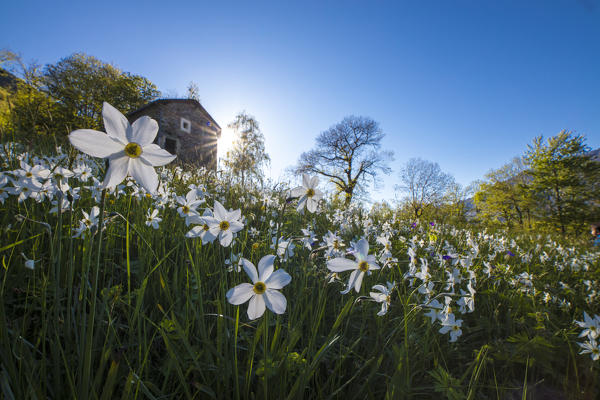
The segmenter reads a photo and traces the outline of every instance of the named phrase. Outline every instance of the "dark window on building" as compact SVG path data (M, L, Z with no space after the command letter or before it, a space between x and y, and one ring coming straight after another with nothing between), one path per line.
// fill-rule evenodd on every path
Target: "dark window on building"
M172 154L176 154L176 140L168 138L165 138L164 146L165 150Z

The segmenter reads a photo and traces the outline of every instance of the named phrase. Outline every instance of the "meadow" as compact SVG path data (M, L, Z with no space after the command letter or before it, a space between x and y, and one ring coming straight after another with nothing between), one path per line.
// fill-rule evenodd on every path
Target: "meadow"
M2 261L0 295L0 392L5 399L253 399L385 399L412 398L487 399L538 398L593 399L600 395L599 315L600 249L547 234L517 234L474 226L454 226L441 221L409 220L391 211L370 211L357 203L345 209L328 197L311 203L319 185L306 176L299 190L283 185L247 188L233 182L230 175L169 165L157 169L161 184L153 195L131 178L108 190L100 183L107 171L103 160L88 157L69 146L36 155L17 143L3 143L0 178L0 257Z

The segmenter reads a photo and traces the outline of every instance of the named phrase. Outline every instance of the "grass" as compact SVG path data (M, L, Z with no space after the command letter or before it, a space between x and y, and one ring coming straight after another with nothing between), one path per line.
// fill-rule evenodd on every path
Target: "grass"
M318 214L297 213L294 202L286 204L285 191L244 189L215 174L164 169L161 178L168 189L158 231L146 225L147 210L159 207L162 200L139 194L135 185L124 187L122 194L93 197L92 183L69 178L72 189L63 194L69 205L64 211L50 214L51 200L20 202L11 194L0 207L1 232L0 341L0 392L5 399L200 399L211 398L258 399L364 399L431 398L470 399L543 398L547 392L566 398L593 398L599 395L599 365L586 354L579 355L580 329L573 320L583 321L583 313L598 314L599 252L585 246L562 243L558 238L496 233L422 221L413 229L411 221L371 213L359 208L340 210L325 202ZM270 247L275 237L292 238L296 246L289 260L275 262L292 276L292 282L281 290L287 300L287 311L279 316L267 310L261 318L250 322L246 314L247 305L233 306L224 297L229 288L249 280L244 271L228 271L225 261L238 253L256 265L262 256L276 252ZM333 278L326 267L325 248L303 248L301 229L310 227L319 240L329 231L338 233L346 246L362 237L368 238L373 255L381 252L376 237L389 234L396 263L365 276L360 293L340 294L348 279L349 271ZM172 195L185 195L191 182L205 187L207 207L217 198L229 209L240 208L246 224L230 248L185 237L190 228L177 213ZM438 332L442 326L426 317L428 297L442 302L448 294L453 312L462 320L462 335L454 342ZM52 170L59 165L73 170L82 161L94 168L94 175L100 179L103 167L77 155L62 155L35 159ZM396 282L388 314L377 317L380 306L368 296L373 285ZM409 247L416 251L415 270L420 271L426 259L433 288L428 296L419 290L423 280L410 275ZM78 238L73 237L83 213L98 205L102 223ZM460 312L458 302L469 281L475 286L474 312ZM4 156L3 175L9 177L20 168L17 151ZM445 287L454 268L461 280L452 290ZM22 254L36 261L34 270L25 269ZM251 226L259 232L254 238L250 233ZM451 253L453 260L440 259Z

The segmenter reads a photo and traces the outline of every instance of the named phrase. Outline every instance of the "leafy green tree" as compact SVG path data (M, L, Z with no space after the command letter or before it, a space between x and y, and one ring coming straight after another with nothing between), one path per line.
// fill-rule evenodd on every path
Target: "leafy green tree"
M486 174L486 181L480 184L474 197L474 201L479 211L479 218L485 222L502 224L510 228L515 225L531 228L531 212L533 205L530 186L531 177L526 168L522 158L516 157L510 162L501 167Z
M381 150L381 141L385 135L381 130L377 122L369 118L350 116L318 135L316 142L316 148L301 154L298 164L294 169L296 173L309 173L322 175L328 179L334 184L338 194L343 194L345 198L345 206L349 205L356 191L363 190L370 180L376 186L380 172L388 175L391 171L387 162L393 160L393 152Z
M536 137L528 149L525 159L531 178L530 185L538 205L537 212L537 218L546 225L556 228L564 235L570 226L575 230L581 229L582 225L598 215L600 195L600 163L593 160L588 154L589 148L585 143L585 137L564 130L544 142L542 136Z
M57 101L62 125L69 131L80 128L101 129L102 125L102 119L101 114L103 102L106 101L125 114L138 108L159 96L159 92L154 84L144 77L125 72L114 66L91 56L81 53L76 53L53 64L46 66L43 75L44 90Z
M270 162L270 158L265 149L264 140L264 136L259 128L259 124L254 117L249 115L245 112L240 112L228 126L235 134L233 145L231 150L227 152L226 157L223 161L226 168L228 168L232 175L239 179L243 187L249 181L256 179L262 184L264 176L262 168Z
M453 223L458 224L467 222L469 219L469 213L471 210L469 200L474 194L475 184L464 186L457 182L454 181L449 184L441 201L440 214L440 218Z
M20 55L3 49L0 53L0 65L6 66L8 70L0 69L1 86L0 91L0 127L3 132L16 134L21 140L42 134L47 135L52 133L56 125L52 115L56 110L56 102L43 92L43 79L40 66L34 63L26 64Z

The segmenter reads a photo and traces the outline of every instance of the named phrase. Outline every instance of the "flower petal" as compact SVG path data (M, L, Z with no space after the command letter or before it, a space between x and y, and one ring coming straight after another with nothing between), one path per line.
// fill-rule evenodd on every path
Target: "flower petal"
M369 250L369 245L368 241L364 238L361 238L357 243L355 248L358 252L357 256L358 256L360 260L365 260L367 257Z
M354 270L351 274L349 279L347 288L339 293L343 294L347 294L351 289L354 285L356 280L357 275L359 272L359 270Z
M291 282L292 278L285 270L278 269L269 276L264 282L268 289L280 289L282 288Z
M244 303L247 301L255 294L253 290L253 285L247 283L243 283L238 285L231 289L226 293L226 297L229 303L235 305L239 305Z
M310 188L315 189L319 182L319 177L316 175L310 179Z
M157 122L153 119L147 116L142 116L135 121L132 125L131 130L127 132L127 137L129 142L134 142L138 144L143 147L152 143L156 136L158 132L159 127Z
M128 144L127 136L127 132L131 130L131 126L125 116L119 111L107 102L104 102L102 112L105 129L108 135L124 144Z
M238 232L244 228L244 224L240 223L242 222L234 221L230 221L230 231L231 229L232 233L236 233Z
M309 198L305 195L303 195L299 200L298 202L297 209L298 212L301 212L304 208L308 199Z
M311 187L310 184L310 178L308 174L304 173L302 178L303 182L303 186L305 189L305 190Z
M276 314L282 314L286 311L287 301L284 295L277 291L278 290L267 289L263 297L267 307Z
M228 213L224 207L219 201L215 200L214 203L214 217L221 221L226 219L228 214Z
M105 188L114 187L119 184L124 180L127 175L129 166L129 161L132 159L123 153L123 156L111 158L108 170L107 170L103 185Z
M233 239L233 234L230 229L223 231L223 229L219 235L220 244L224 247L228 247L231 243Z
M387 288L380 284L378 284L374 286L373 287L374 290L378 290L383 293L388 293L388 292Z
M154 166L162 166L167 164L173 161L177 156L171 154L167 151L161 148L155 144L150 144L143 146L142 153L139 157L146 161L151 165Z
M256 319L260 317L264 314L265 308L265 303L262 295L254 295L250 300L248 309L247 313L249 318L252 320Z
M335 272L341 272L358 268L358 263L352 260L344 258L337 258L327 261L327 267L330 271Z
M306 188L302 186L300 186L295 188L290 191L290 197L295 197L293 198L299 197L306 193Z
M143 161L138 159L132 159L129 164L129 173L136 181L140 185L147 191L150 193L155 194L158 186L158 178L157 174L152 166L147 164Z
M98 131L87 129L80 129L74 131L69 134L69 140L73 146L84 153L96 157L105 158L120 152L124 152L124 145L113 139L105 133Z
M360 290L363 278L365 274L363 271L360 271L360 272L356 278L354 285L355 290L357 293L361 291Z
M260 281L265 282L271 275L274 269L274 265L275 255L267 255L262 257L258 264L258 268L259 278Z
M255 266L248 260L244 258L241 258L240 261L245 271L250 278L253 283L256 283L258 280L258 274Z
M306 206L308 211L312 213L316 212L318 205L318 200L317 200L313 197L307 200L307 204Z

